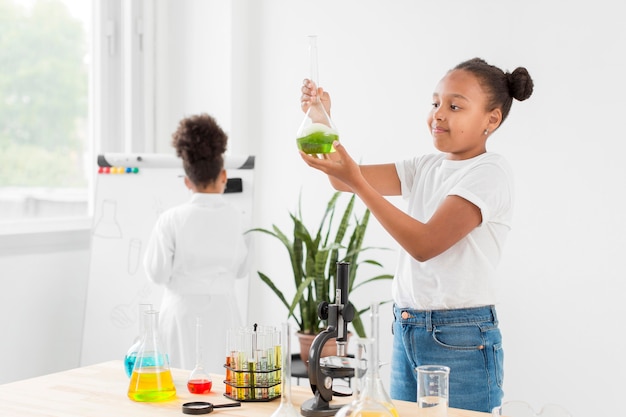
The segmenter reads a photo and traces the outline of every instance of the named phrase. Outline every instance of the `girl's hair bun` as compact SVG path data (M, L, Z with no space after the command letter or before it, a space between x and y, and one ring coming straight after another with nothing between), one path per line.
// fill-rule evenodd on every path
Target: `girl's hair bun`
M192 164L198 161L217 161L219 164L227 147L227 135L221 128L213 117L203 112L202 114L194 115L181 120L177 129L172 136L172 143L176 150L177 155L182 158L185 162Z
M533 91L534 83L526 68L522 67L518 67L511 73L506 73L510 96L519 101L523 101L529 98Z
M223 154L226 150L228 137L212 116L204 113L185 118L180 121L177 129L172 136L172 144L176 150L177 156L181 157L186 175L195 186L206 186L216 180L223 168L224 162Z

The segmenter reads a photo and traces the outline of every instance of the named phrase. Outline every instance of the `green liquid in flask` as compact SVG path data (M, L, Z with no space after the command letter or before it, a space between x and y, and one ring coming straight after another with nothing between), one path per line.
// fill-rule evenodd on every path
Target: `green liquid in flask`
M338 135L330 132L316 131L297 139L297 145L299 149L308 154L322 154L329 153L334 151L333 142L338 139Z

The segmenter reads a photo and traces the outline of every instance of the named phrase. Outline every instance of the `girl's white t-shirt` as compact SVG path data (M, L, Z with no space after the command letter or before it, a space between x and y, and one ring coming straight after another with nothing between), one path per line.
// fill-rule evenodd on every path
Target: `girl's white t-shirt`
M458 161L445 159L445 154L431 154L395 163L401 185L402 195L408 202L408 214L421 222L427 222L447 196L454 195L462 197L478 207L482 216L482 223L457 243L441 254L425 262L419 262L401 249L392 288L394 302L400 307L429 310L465 308L496 304L495 288L496 268L501 258L504 244L511 226L514 198L514 186L512 172L506 160L499 154L485 153L471 159Z

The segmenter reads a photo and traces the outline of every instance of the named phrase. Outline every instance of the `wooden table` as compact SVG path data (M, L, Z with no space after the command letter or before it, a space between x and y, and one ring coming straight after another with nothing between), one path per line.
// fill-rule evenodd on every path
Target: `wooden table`
M181 404L192 401L207 401L216 404L233 402L224 396L223 375L212 375L213 389L209 395L195 395L188 392L186 386L189 370L171 369L177 391L177 398L169 401L157 403L145 403L135 402L126 397L129 381L124 372L122 361L112 361L11 383L0 385L0 417L20 417L24 416L43 417L136 417L183 416ZM280 404L280 398L269 402L243 402L241 407L215 410L211 416L233 417L270 416ZM314 396L309 386L292 386L292 402L298 411L301 403ZM416 404L411 402L393 401L401 417L415 415ZM449 417L489 417L491 414L455 409L449 409ZM331 403L336 404L351 402L351 397L339 397Z

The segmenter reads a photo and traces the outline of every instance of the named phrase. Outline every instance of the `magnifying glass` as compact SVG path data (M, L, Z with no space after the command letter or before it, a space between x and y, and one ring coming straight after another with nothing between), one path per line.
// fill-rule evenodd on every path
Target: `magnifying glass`
M219 408L224 408L237 407L241 406L241 402L236 402L224 404L215 405L209 402L189 402L182 405L182 410L184 414L198 415L211 413L214 409Z

